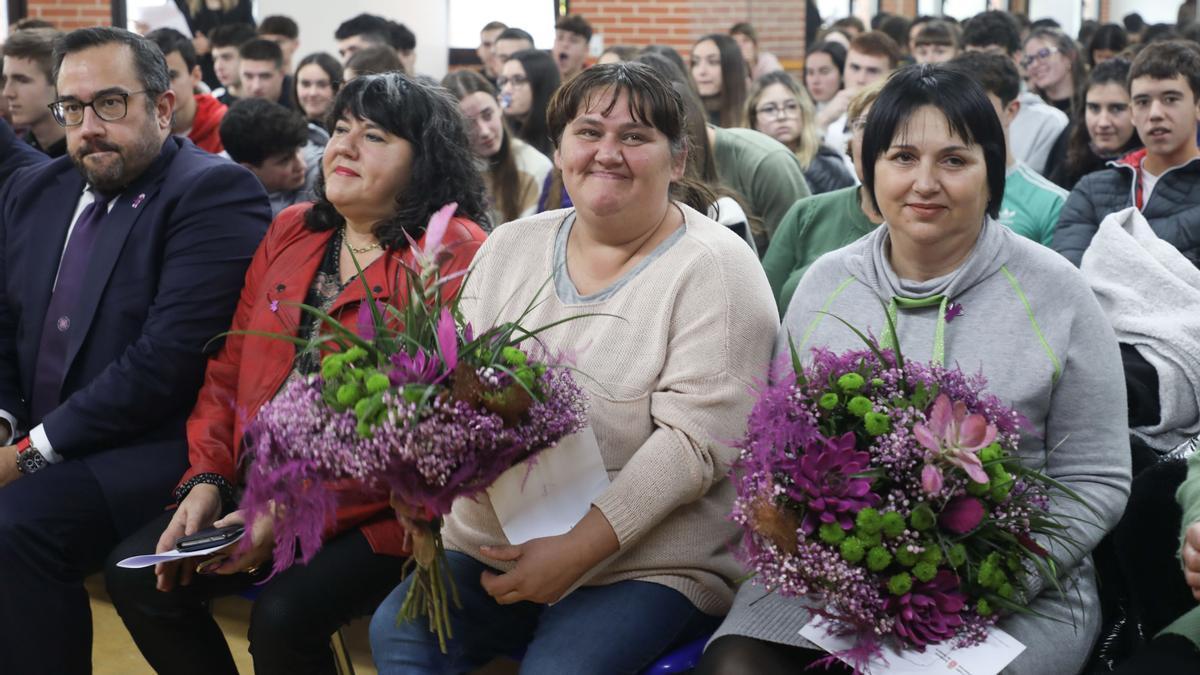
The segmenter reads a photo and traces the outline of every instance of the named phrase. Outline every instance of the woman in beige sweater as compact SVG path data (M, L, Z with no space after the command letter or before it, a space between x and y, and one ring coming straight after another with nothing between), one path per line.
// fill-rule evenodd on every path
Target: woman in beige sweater
M580 314L608 314L569 321L542 335L550 352L573 351L590 401L589 417L610 482L571 531L510 546L489 498L459 501L445 521L444 535L463 608L451 613L453 638L445 655L424 622L397 625L396 616L409 585L401 584L376 613L370 629L374 656L381 673L467 672L496 656L525 650L522 673L630 673L640 671L663 651L715 628L730 604L739 567L729 550L739 534L727 517L734 492L725 477L737 452L727 444L743 434L755 380L765 377L778 324L770 289L754 255L737 236L694 209L712 203L714 197L682 179L686 157L685 121L679 96L661 77L642 64L624 63L590 68L566 83L552 100L548 115L557 161L575 209L543 213L495 231L480 251L462 303L467 319L477 326L513 319L540 294L541 301L522 323L535 327Z

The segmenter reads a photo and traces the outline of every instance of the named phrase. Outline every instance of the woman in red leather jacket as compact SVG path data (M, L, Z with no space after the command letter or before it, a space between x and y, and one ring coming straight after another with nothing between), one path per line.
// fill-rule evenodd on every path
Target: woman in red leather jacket
M153 571L116 568L115 561L141 553L172 550L178 538L208 527L244 522L235 504L246 465L254 459L244 453L243 433L258 411L292 378L317 372L321 354L298 349L292 342L247 333L287 333L307 339L322 329L297 303L318 306L351 327L367 286L378 300L399 304L407 297L406 276L399 266L415 264L407 237L420 242L429 216L446 202L460 205L443 241L451 254L441 269L445 276L467 268L486 235L474 221L485 219L484 191L458 105L442 91L395 73L357 78L339 92L330 117L335 123L325 154L315 204L296 205L279 213L249 268L230 335L210 365L187 429L190 466L175 492L178 507L150 523L121 544L111 557L106 576L113 602L143 654L158 673L237 674L226 643L206 604L214 596L243 592L264 575L273 543L272 523L266 517L250 527L251 550L205 564L209 574L195 575L195 560L160 564ZM340 502L335 522L328 523L323 549L306 565L296 565L273 578L256 598L248 631L256 673L332 673L335 665L328 646L330 634L358 615L367 614L399 583L405 554L403 531L387 502L363 495L354 482L339 484ZM450 283L445 292L457 293L457 283Z

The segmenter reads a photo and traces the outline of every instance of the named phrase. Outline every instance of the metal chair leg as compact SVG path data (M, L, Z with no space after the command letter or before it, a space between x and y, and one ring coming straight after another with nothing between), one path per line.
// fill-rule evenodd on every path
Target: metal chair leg
M355 673L350 655L348 650L342 628L340 628L331 638L331 647L334 653L336 667L338 675L353 675Z

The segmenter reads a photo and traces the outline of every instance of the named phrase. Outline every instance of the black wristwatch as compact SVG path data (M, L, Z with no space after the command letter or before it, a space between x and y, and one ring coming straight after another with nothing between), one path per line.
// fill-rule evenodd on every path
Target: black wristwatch
M31 439L28 436L17 443L17 467L20 472L27 475L34 473L46 467L48 463L43 455L32 443Z

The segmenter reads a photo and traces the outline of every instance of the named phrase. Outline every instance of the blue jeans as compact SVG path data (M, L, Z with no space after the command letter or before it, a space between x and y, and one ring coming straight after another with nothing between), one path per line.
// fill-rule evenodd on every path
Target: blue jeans
M527 646L521 665L522 675L600 674L637 673L671 648L712 633L722 619L700 612L679 592L657 583L634 581L579 588L557 603L549 606L526 602L500 606L480 585L480 574L489 568L462 553L448 552L448 564L464 606L451 612L452 639L448 640L448 654L443 654L425 619L398 624L397 618L412 577L400 584L375 612L369 631L373 656L381 675L464 673L484 665L496 656L513 655Z

